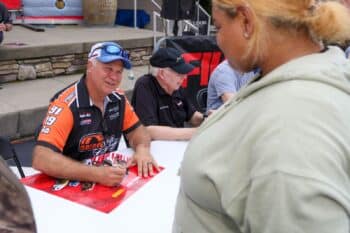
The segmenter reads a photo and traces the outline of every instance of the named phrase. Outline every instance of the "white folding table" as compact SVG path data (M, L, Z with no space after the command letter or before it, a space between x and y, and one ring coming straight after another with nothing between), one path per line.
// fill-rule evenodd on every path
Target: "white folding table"
M153 141L151 145L151 152L159 164L166 168L136 192L110 213L106 214L88 207L70 201L27 186L26 187L32 204L38 231L38 233L60 233L64 232L103 233L111 232L132 233L166 233L171 231L177 194L180 180L177 174L187 143L182 141ZM37 172L31 168L23 168L26 175ZM123 153L131 153L131 149L125 149Z

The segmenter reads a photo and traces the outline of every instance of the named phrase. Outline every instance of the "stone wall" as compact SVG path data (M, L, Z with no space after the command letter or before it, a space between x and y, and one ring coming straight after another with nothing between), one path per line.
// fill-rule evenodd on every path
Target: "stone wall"
M0 83L3 83L17 81L30 80L40 78L48 78L53 77L59 75L71 74L76 73L81 73L85 71L87 60L87 53L82 53L80 54L70 54L59 56L43 57L31 59L21 59L0 61ZM129 49L130 54L130 58L132 62L133 66L138 66L147 65L152 52L152 47L143 47L141 48L135 48Z

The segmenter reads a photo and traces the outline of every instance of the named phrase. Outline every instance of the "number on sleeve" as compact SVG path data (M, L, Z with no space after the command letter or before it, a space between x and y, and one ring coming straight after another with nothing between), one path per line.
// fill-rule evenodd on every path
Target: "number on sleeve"
M45 124L46 125L50 126L54 124L53 123L56 121L56 117L52 116L48 116L46 119Z
M56 115L56 116L60 114L62 110L62 108L60 107L58 107L54 105L55 106L53 106L50 108L48 113L51 114Z

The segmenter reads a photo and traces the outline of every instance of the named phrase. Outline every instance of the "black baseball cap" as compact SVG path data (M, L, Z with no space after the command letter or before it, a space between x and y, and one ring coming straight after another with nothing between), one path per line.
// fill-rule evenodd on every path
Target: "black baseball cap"
M150 59L150 63L153 67L164 68L168 67L180 74L187 74L192 71L195 67L191 64L185 62L181 55L181 53L177 50L173 48L159 48L152 56Z

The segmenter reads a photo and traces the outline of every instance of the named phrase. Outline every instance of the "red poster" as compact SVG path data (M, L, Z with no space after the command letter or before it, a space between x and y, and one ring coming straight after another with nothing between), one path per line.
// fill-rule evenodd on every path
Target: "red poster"
M135 166L130 168L127 175L118 187L109 187L98 184L92 185L89 183L87 184L91 186L90 189L86 188L86 183L75 182L64 180L58 185L57 184L58 180L41 173L26 177L21 180L23 184L63 198L95 209L103 212L108 213L118 206L150 180L154 177L145 178L137 176L137 167Z

